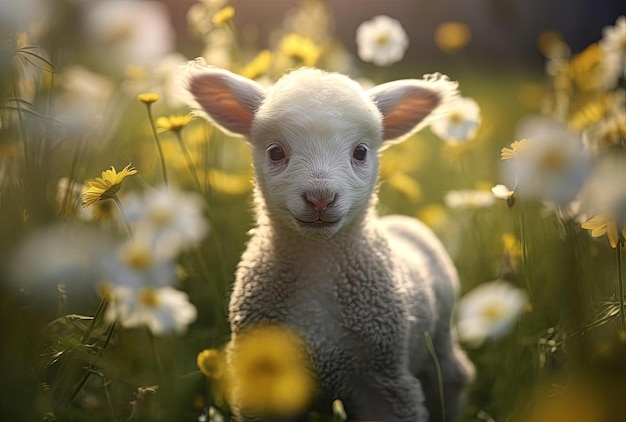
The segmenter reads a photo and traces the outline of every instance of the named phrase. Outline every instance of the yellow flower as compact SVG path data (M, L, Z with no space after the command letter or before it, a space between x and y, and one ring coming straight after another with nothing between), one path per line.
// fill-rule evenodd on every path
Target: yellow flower
M300 336L294 331L284 326L272 324L264 324L251 327L242 332L233 340L229 362L229 391L227 395L232 404L242 409L245 414L273 417L289 417L306 410L316 391L316 380L309 366L309 358Z
M235 14L235 9L231 6L226 6L218 11L212 18L212 23L217 27L221 27L231 21Z
M522 253L521 243L513 234L507 233L502 234L502 240L504 252L506 255L512 258L516 258L521 257Z
M575 131L580 131L599 122L601 120L606 116L608 109L606 99L602 98L600 100L592 101L588 103L574 114L569 121L569 127Z
M507 147L501 149L501 159L504 160L510 159L515 157L519 154L528 146L528 142L525 138L521 140L515 141L511 144L510 148L505 148Z
M197 365L203 374L209 378L217 380L221 379L224 375L226 369L225 364L225 358L222 352L215 349L205 349L198 354L197 359Z
M469 43L471 39L471 31L466 24L459 22L442 22L435 30L435 43L444 53L455 53L459 51Z
M142 93L137 96L138 100L148 105L149 105L159 100L159 95L155 93L147 92L146 93Z
M311 39L302 36L298 34L289 34L282 40L280 48L284 54L300 62L306 66L314 66L318 60L321 53L321 48L316 45Z
M600 237L606 234L612 248L616 248L618 243L622 246L624 245L624 241L626 237L626 217L620 226L621 234L618 230L618 226L616 220L610 216L602 215L598 215L581 224L581 227L588 230L591 230L591 237Z
M213 169L208 169L208 178L211 188L221 193L231 195L240 195L249 192L252 187L251 178L248 173L242 174L238 174L228 173L221 170L211 168Z
M387 180L388 185L403 195L408 199L414 202L418 202L422 197L422 192L420 184L413 178L404 172L396 171L388 176L386 180Z
M183 116L181 115L172 115L168 117L162 116L157 118L155 122L157 129L159 133L167 131L171 131L177 133L181 131L195 116L188 114Z
M127 176L136 174L137 170L129 164L122 170L118 173L113 166L108 170L102 172L102 177L87 181L90 187L82 193L82 206L85 207L94 203L100 200L113 198L121 187L121 183Z
M272 53L267 49L262 51L249 63L245 66L241 73L241 75L250 79L255 79L262 75L266 73L269 68L271 64L272 58Z

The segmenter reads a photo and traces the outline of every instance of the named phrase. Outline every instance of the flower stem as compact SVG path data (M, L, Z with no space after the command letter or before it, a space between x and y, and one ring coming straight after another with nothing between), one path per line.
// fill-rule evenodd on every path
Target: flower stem
M620 312L620 319L621 329L623 333L626 333L626 316L624 298L623 272L622 265L622 257L621 250L624 242L620 239L616 247L616 256L618 281L618 293L619 297L618 300Z
M157 133L155 124L150 104L146 104L148 116L150 124L159 154L161 164L163 179L166 186L168 185L168 180L166 167L164 155L162 147Z
M189 169L196 184L198 189L201 191L202 189L200 180L190 154L183 140L182 136L181 131L176 131L176 134L179 145L185 157L186 162Z
M145 326L149 340L155 359L158 370L159 371L160 383L161 384L163 383L164 375L163 366L162 362L156 343L154 335L148 326Z
M114 194L113 197L112 197L119 209L123 219L129 238L133 238L134 236L134 232L129 220L126 214L123 206L117 194Z

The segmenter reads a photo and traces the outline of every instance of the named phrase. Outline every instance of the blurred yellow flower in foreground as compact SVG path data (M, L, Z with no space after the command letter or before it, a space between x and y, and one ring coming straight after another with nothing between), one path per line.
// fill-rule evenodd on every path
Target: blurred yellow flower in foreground
M146 93L142 93L137 96L138 100L148 105L153 103L159 100L159 95L155 93L147 92Z
M287 417L295 415L306 410L317 391L317 381L310 367L309 357L301 337L293 330L284 326L265 324L251 327L238 334L231 344L228 362L229 377L228 381L229 389L227 396L232 405L240 409L245 415L276 417Z
M606 234L612 248L616 248L619 242L623 247L626 236L626 218L621 222L620 227L621 230L618 230L618 225L615 219L611 217L603 215L597 215L582 224L581 227L588 230L591 230L591 237L600 237Z
M82 193L82 206L85 207L92 204L96 201L113 198L117 193L121 187L122 181L128 176L136 174L137 170L129 164L118 173L112 165L110 170L102 171L102 177L87 181L90 187Z
M158 117L155 122L158 131L160 132L171 131L177 133L181 131L187 124L193 120L194 116L190 114L185 115L172 115L167 117L165 116Z
M444 22L437 26L435 30L435 43L439 49L446 53L456 53L468 44L471 39L471 31L465 23L451 21L449 22Z
M302 36L298 34L293 33L284 37L279 48L285 55L298 61L307 66L314 66L318 60L321 53L321 48L316 45L311 39Z
M523 151L528 145L528 141L526 139L522 139L513 142L510 146L510 148L505 148L507 147L501 149L501 160L507 160L515 157Z
M217 27L221 27L228 23L228 22L232 20L235 14L235 9L231 6L226 6L218 11L212 18L212 23Z

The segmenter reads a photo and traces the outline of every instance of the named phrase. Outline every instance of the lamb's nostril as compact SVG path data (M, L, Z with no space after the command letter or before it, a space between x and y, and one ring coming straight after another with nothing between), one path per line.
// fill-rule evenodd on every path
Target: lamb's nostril
M330 196L323 199L320 199L310 195L306 195L306 201L310 203L316 211L321 212L321 211L325 211L330 204L335 200L335 195Z

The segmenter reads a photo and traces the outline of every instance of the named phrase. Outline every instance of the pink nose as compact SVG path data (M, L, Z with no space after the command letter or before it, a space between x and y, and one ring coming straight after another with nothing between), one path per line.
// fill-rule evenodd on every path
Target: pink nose
M329 205L333 202L335 198L334 195L331 197L321 200L317 198L307 195L306 198L307 202L309 202L317 212L325 211Z

